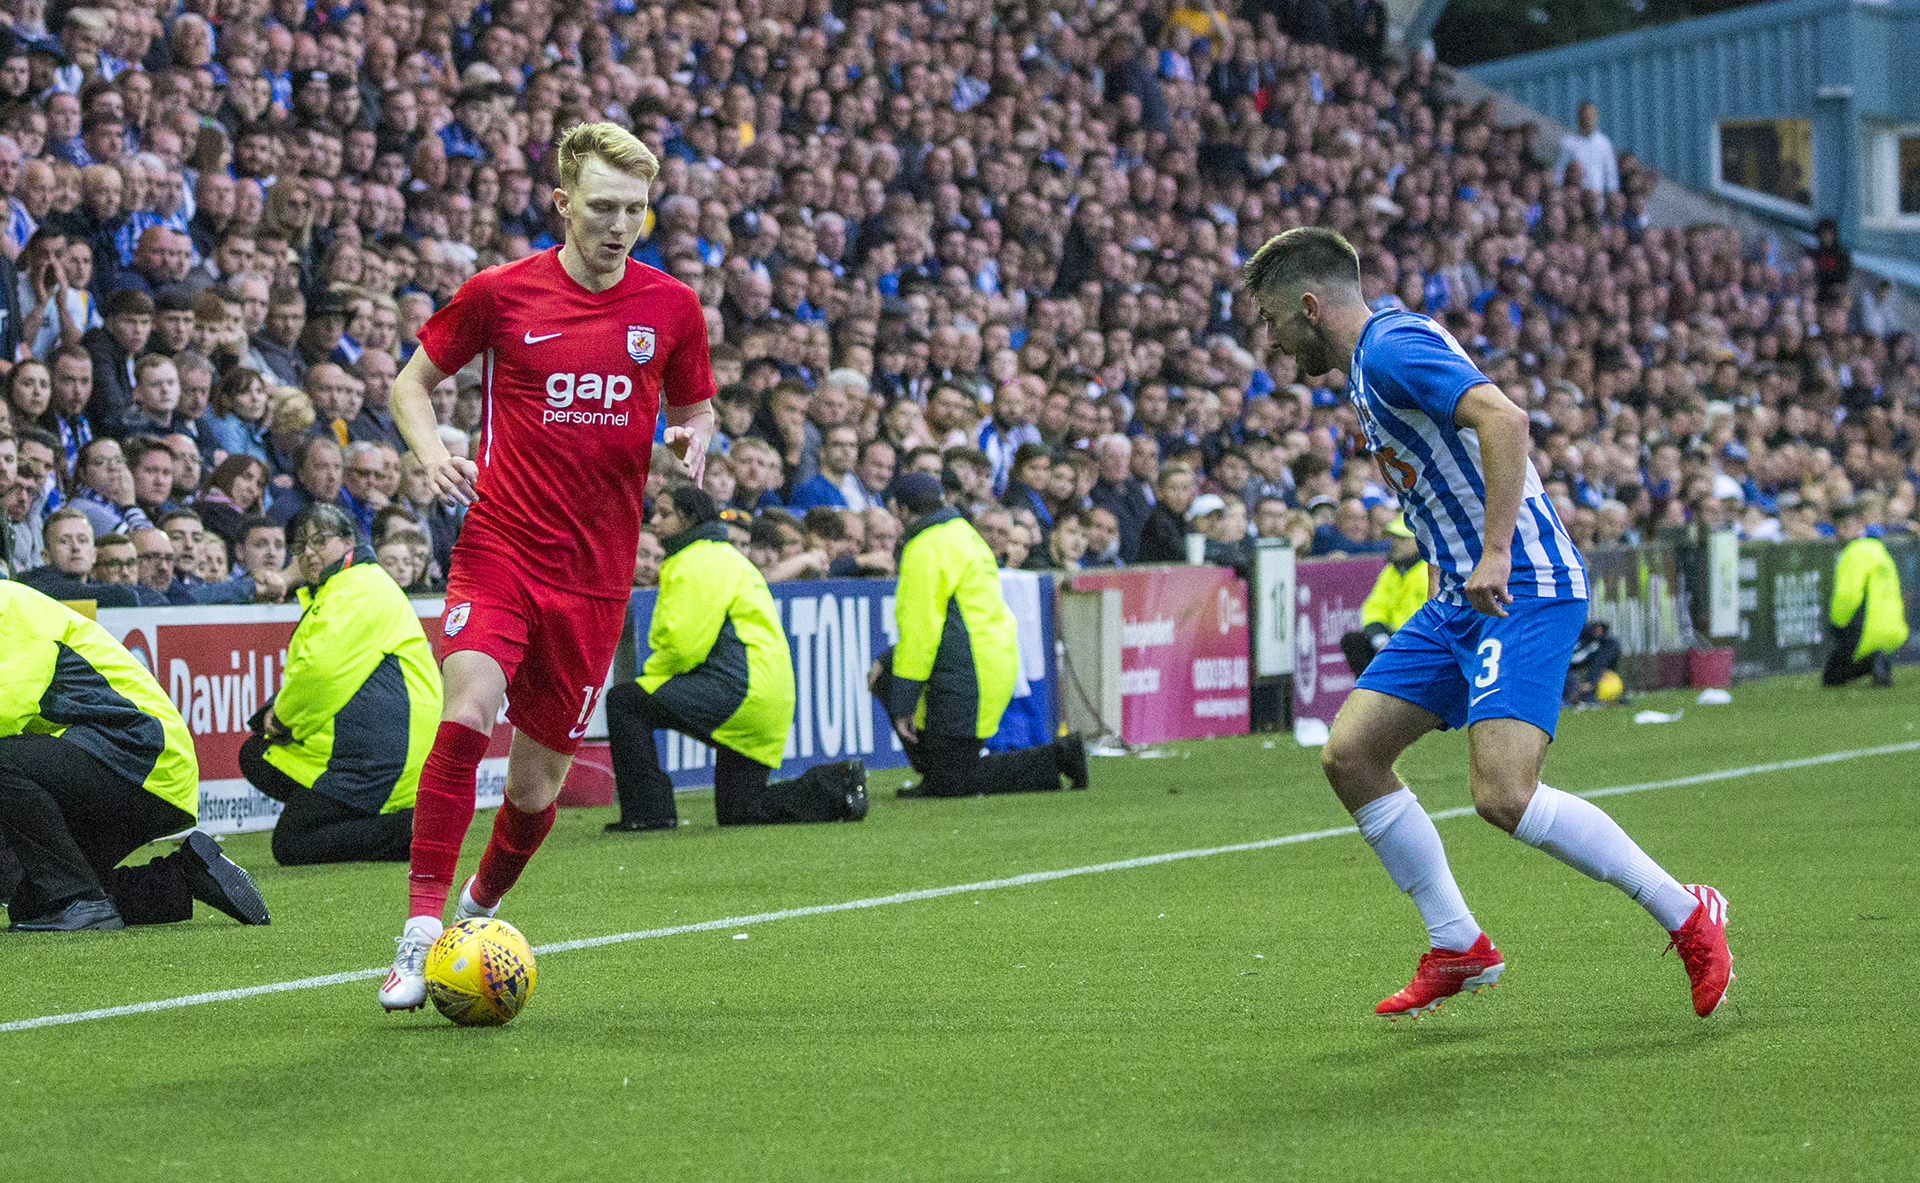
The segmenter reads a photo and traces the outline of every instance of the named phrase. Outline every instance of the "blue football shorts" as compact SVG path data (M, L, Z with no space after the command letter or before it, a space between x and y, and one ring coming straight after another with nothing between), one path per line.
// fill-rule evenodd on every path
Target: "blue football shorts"
M1515 598L1505 618L1482 615L1469 606L1429 601L1392 637L1359 678L1356 686L1411 702L1440 717L1444 728L1459 728L1489 718L1517 718L1534 725L1553 737L1572 653L1587 618L1586 600Z

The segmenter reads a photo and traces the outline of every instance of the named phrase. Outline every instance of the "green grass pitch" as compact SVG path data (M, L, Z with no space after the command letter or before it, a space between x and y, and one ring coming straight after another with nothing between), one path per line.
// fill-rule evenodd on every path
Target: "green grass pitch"
M1729 896L1737 984L1718 1016L1698 1021L1664 936L1633 903L1467 816L1438 823L1468 900L1509 961L1500 989L1461 999L1420 1023L1378 1021L1371 1005L1405 982L1424 943L1416 912L1354 835L543 955L529 1009L506 1029L458 1030L432 1012L381 1014L371 980L0 1034L1 1180L679 1180L1669 1179L1912 1179L1920 1176L1920 1037L1907 1007L1920 948L1920 751L1911 750L1604 798L1604 806L1684 882L1712 882ZM684 795L677 834L603 835L610 810L569 810L501 913L540 944L820 905L1345 826L1310 751L1259 736L1165 747L1159 759L1096 759L1091 792L946 801L894 800L900 774L875 775L873 814L862 824L718 831L706 794ZM247 930L204 908L192 923L120 933L0 937L0 1023L384 965L404 907L401 867L276 868L262 834L227 843L259 880L276 920ZM1920 670L1902 669L1895 690L1822 691L1804 676L1736 688L1732 707L1699 707L1677 692L1640 703L1686 714L1675 724L1634 726L1629 709L1564 715L1545 778L1576 792L1920 740ZM1430 811L1466 805L1463 738L1447 733L1420 742L1401 767ZM490 814L470 834L462 873L476 858Z

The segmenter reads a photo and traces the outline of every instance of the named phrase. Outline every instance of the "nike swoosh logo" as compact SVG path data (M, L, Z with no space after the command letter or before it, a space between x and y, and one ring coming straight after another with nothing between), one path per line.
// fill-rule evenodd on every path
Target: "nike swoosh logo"
M1486 691L1481 694L1470 699L1470 706L1475 705L1486 697L1498 691L1498 689L1497 687Z
M523 338L523 342L529 345L537 343L563 335L559 332L538 336L534 336L529 329L525 334Z

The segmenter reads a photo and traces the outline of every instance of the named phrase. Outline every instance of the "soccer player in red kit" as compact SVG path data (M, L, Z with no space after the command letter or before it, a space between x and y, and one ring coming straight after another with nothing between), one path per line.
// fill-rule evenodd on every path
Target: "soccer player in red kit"
M559 141L555 209L566 220L566 245L476 274L419 331L420 347L395 381L391 404L398 427L440 492L469 506L450 566L443 621L445 711L417 790L411 851L409 915L379 1001L387 1010L412 1009L424 1001L423 957L439 934L462 842L475 810L477 768L504 700L513 727L505 796L477 872L461 890L453 919L492 915L552 826L558 794L610 665L630 590L656 415L664 400L667 442L699 483L714 424L709 402L714 392L703 311L690 287L628 257L642 228L658 161L639 139L612 123L574 126ZM438 438L428 393L475 357L484 358L484 412L474 460L451 456Z

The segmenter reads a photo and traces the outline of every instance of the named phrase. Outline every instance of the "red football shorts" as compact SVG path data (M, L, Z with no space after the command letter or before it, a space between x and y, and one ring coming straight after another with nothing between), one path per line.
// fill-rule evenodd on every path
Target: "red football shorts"
M626 600L579 595L526 577L511 563L491 554L456 553L446 589L441 656L460 651L482 652L497 661L507 677L507 721L546 748L571 755L581 743L597 697L605 682L625 618Z

